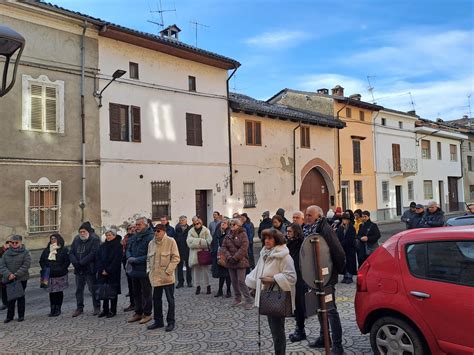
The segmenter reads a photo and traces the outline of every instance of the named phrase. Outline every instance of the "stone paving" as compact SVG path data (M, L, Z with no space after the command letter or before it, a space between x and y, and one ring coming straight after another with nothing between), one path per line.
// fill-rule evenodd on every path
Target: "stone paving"
M21 323L14 321L7 324L0 323L0 354L32 353L37 354L110 354L140 353L157 354L165 353L184 354L227 354L258 353L257 309L247 311L242 308L230 308L232 298L215 298L216 280L212 281L213 295L194 295L194 288L182 288L175 291L177 328L172 332L166 332L162 329L147 331L145 325L130 324L125 321L132 313L123 313L122 308L127 305L128 299L121 295L119 299L119 311L116 317L107 319L92 316L91 298L87 294L85 313L77 318L71 318L75 305L73 274L70 274L71 285L65 294L65 302L62 315L56 318L48 318L49 308L48 294L39 287L39 281L36 277L29 280L26 295L27 300L25 321ZM368 337L360 333L356 325L353 304L355 285L339 284L336 293L344 334L343 344L347 354L371 354ZM262 353L268 354L274 350L266 318L261 316L262 342ZM307 346L307 341L292 343L288 341L287 352L297 354L321 354ZM317 318L313 317L307 320L309 338L312 340L320 333ZM286 324L286 334L294 330L294 319L288 318ZM6 316L6 311L0 311L0 320Z

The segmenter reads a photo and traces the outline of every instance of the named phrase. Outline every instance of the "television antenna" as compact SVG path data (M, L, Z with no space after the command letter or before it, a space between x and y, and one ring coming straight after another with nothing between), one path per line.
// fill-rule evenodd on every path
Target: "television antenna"
M168 12L176 12L176 8L172 9L163 9L161 0L159 0L159 5L158 10L151 10L150 8L150 13L158 13L160 17L160 19L161 20L157 21L148 20L146 21L157 25L161 27L164 27L164 20L163 13Z
M468 96L467 94L468 102L468 106L469 118L472 118L471 105L471 97L472 93L471 92Z
M377 76L373 76L367 75L368 86L368 90L372 97L372 103L375 103L374 92L373 94L374 90L374 87L371 85L370 78L374 78Z
M408 93L410 97L410 102L412 106L412 110L415 111L415 104L413 100L413 98L411 92L408 92Z
M195 26L195 45L197 48L198 40L198 26L200 26L204 28L209 28L210 26L200 23L196 21L190 21L191 24Z

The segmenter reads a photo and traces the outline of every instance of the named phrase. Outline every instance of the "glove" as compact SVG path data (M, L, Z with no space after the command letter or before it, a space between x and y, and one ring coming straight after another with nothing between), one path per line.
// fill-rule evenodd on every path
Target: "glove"
M136 262L136 258L134 257L129 257L127 260L128 263L130 264L134 264Z

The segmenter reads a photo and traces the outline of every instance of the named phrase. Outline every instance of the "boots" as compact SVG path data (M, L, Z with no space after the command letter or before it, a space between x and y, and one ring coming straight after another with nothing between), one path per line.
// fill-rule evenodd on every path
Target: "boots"
M306 334L304 329L305 328L301 329L297 327L293 333L289 335L289 338L291 342L297 342L306 339Z
M202 287L198 286L196 288L195 294L198 295L200 294L201 288Z
M209 286L211 285L207 286L207 290L206 294L211 294L211 286Z
M60 315L61 313L61 305L56 305L55 307L55 311L54 316L56 317Z
M214 297L219 297L223 296L223 290L221 289L219 289L217 293L216 293Z
M50 305L50 314L49 312L48 317L54 317L55 315L56 309L56 305Z

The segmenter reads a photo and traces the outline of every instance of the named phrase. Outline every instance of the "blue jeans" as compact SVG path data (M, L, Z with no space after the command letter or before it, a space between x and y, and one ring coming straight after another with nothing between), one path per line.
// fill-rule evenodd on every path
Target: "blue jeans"
M91 293L94 310L100 309L100 302L96 299L95 290L96 279L95 275L89 274L75 274L76 289L76 293L77 309L84 310L84 293L85 285L87 284L89 292Z

